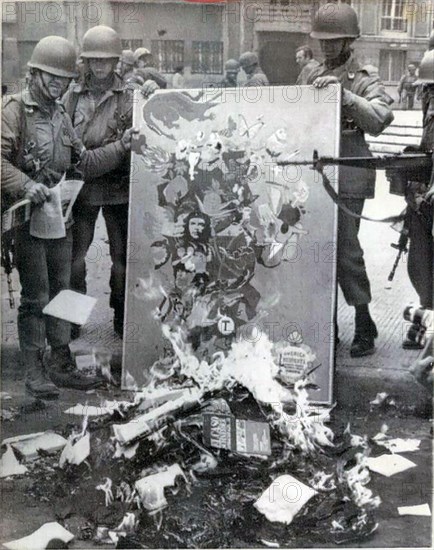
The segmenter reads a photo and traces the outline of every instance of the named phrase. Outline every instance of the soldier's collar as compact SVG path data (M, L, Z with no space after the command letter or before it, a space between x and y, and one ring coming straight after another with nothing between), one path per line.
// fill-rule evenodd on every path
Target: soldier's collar
M31 95L30 90L26 89L25 89L23 93L22 98L24 104L29 107L39 107L39 104L35 101Z

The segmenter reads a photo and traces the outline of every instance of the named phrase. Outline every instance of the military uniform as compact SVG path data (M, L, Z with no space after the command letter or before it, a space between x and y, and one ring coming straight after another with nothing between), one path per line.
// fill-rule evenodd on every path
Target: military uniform
M2 191L7 206L24 197L25 193L35 182L42 183L50 188L57 184L66 170L70 169L74 161L82 161L81 168L91 174L100 174L112 160L120 143L116 143L95 152L84 151L81 143L74 131L70 119L61 103L52 101L50 109L36 100L29 90L5 99L2 115ZM67 346L70 340L70 323L43 314L42 309L61 291L70 288L72 249L71 219L66 224L66 237L57 239L42 239L31 236L28 222L16 230L15 239L15 260L21 283L21 299L18 314L18 327L20 347L25 359L32 354L44 352L46 339L53 349Z
M127 248L129 185L129 154L118 148L110 168L103 177L85 176L85 183L74 207L73 252L71 287L78 292L86 293L86 269L85 258L94 237L96 220L101 209L106 223L112 263L110 282L111 292L110 305L123 323ZM131 127L132 119L132 95L124 89L122 79L115 73L111 87L99 95L95 95L86 83L74 85L65 95L64 104L71 117L74 128L86 148L92 150L103 145L116 142L127 128Z
M393 116L390 106L393 101L386 92L379 78L377 68L370 66L361 66L351 54L340 66L331 69L324 63L320 65L309 74L308 84L312 84L317 77L329 75L337 77L347 92L343 95L340 155L345 157L370 155L364 134L378 135L392 122ZM348 304L354 306L368 304L371 300L370 283L367 275L361 246L358 237L360 221L339 210L338 215L338 245L337 268L338 281ZM362 214L365 199L374 197L375 185L375 170L352 167L339 167L339 195L345 202L346 206L357 214Z
M254 71L251 75L248 76L248 79L244 85L244 86L248 87L255 86L269 86L269 82L268 79L260 67L256 67Z
M307 84L310 73L319 66L319 62L314 59L310 59L309 61L301 70L296 81L296 85L305 85Z

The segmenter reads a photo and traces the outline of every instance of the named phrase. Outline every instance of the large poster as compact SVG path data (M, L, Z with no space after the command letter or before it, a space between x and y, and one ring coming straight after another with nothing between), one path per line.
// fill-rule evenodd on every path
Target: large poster
M123 387L130 388L149 383L156 370L153 366L170 362L173 352L170 335L176 334L204 365L211 365L215 354L227 353L235 340L257 341L257 350L271 342L282 382L292 384L299 376L309 376L312 401L330 404L332 393L336 252L336 208L322 187L319 175L308 166L296 166L287 163L312 158L314 148L323 156L339 156L339 95L337 86L318 91L312 87L265 87L261 88L213 89L157 92L147 100L136 94L134 124L141 132L133 147L129 233L129 250L123 382ZM332 185L338 186L336 170L331 176ZM255 357L251 357L252 370L256 368Z

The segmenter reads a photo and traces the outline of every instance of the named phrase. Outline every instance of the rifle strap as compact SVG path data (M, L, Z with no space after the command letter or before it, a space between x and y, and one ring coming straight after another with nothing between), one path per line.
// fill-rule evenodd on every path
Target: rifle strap
M335 204L344 212L348 215L352 217L357 219L361 219L373 222L384 223L392 224L403 220L403 214L396 215L378 219L358 214L348 208L343 199L339 197L330 182L327 176L323 171L322 167L318 167L317 170L321 174L324 188Z

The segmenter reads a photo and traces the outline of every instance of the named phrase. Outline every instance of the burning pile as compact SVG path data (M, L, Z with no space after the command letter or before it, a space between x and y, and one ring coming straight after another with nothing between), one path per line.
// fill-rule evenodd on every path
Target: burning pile
M279 368L274 359L272 343L266 337L255 343L236 341L227 354L216 354L211 363L198 359L181 332L165 326L163 330L173 345L174 356L158 361L152 368L153 383L135 394L133 401L105 402L100 417L85 417L81 430L72 430L59 460L47 455L33 464L31 474L38 474L31 490L35 497L49 500L63 495L70 509L83 519L75 530L76 536L113 544L120 548L147 546L160 547L225 547L256 544L275 547L293 544L302 537L317 543L337 542L344 543L369 535L376 527L373 511L380 503L368 488L369 474L366 464L367 449L366 440L346 432L338 436L327 426L331 410L312 406L309 402L306 379L300 379L291 387L279 380ZM64 527L72 529L67 518L62 518Z

